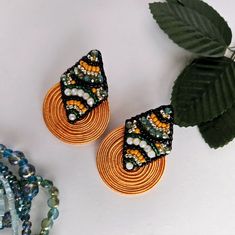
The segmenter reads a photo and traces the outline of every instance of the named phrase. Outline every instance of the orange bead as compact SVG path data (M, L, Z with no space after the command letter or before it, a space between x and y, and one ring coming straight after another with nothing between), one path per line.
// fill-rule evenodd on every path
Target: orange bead
M88 67L87 63L84 63L83 66L86 71Z

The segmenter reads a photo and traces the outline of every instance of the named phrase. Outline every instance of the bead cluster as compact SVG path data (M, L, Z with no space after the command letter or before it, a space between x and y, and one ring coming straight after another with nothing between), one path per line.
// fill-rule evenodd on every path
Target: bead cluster
M32 234L31 230L32 224L30 221L30 214L31 207L33 200L37 195L39 191L39 186L41 186L47 190L50 196L48 201L48 205L50 208L47 218L42 221L40 235L48 235L49 231L53 224L53 220L57 218L59 214L57 208L59 204L58 193L58 189L54 187L51 181L42 179L42 177L36 175L36 171L34 166L30 164L23 153L19 151L12 151L11 149L7 149L4 145L0 144L0 159L7 159L11 166L18 166L18 176L14 175L3 162L0 162L0 221L1 229L8 227L11 227L14 235L19 235L19 225L21 220L22 226L22 235L28 235Z
M90 112L93 108L97 107L100 103L107 99L108 95L108 88L106 78L104 73L103 66L102 58L100 52L96 50L93 50L87 54L89 55L83 57L80 61L71 68L66 71L61 77L61 85L62 97L64 105L66 110L66 114L69 122L73 124L80 119ZM80 101L79 105L76 103Z
M124 169L129 170L129 171L141 167L170 153L171 149L172 142L173 128L173 111L171 106L162 106L154 110L151 110L145 113L143 113L126 121L124 139L125 139L123 151L123 159Z

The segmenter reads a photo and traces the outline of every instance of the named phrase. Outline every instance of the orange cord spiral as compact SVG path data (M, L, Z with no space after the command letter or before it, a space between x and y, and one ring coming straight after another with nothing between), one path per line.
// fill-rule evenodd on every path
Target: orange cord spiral
M128 194L137 194L145 192L149 190L158 183L164 171L165 165L165 158L161 158L147 165L132 172L124 170L122 160L123 141L124 135L124 127L116 129L109 134L104 140L100 146L97 155L97 167L100 175L103 180L108 186L117 191L121 193Z
M103 133L107 127L110 117L110 113L108 100L103 102L93 110L85 117L81 120L74 124L70 124L67 120L66 112L65 111L61 96L60 83L58 83L49 90L45 98L43 106L43 114L44 120L49 130L58 138L64 142L71 144L82 144L90 142L99 138Z

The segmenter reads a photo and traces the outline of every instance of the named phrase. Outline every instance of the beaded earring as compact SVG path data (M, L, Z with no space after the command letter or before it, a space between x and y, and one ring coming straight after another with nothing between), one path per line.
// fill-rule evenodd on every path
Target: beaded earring
M97 167L100 175L104 182L111 188L121 193L128 194L137 194L142 193L150 189L158 183L164 171L165 165L165 156L169 154L172 148L173 132L173 121L174 115L172 106L168 105L169 106L159 106L161 107L146 112L126 120L125 127L117 128L108 135L101 144L97 153Z
M43 106L43 115L46 124L51 133L64 142L72 144L82 144L90 142L99 138L103 133L107 127L110 117L110 113L108 99L108 86L103 66L102 55L98 50L93 50L83 57L73 66L66 71L60 78L60 82L50 89L45 98Z

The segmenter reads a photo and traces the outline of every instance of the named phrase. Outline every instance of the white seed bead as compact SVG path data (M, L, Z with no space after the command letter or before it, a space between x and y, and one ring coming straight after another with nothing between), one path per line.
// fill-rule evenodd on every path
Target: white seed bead
M126 164L126 168L129 170L131 170L135 167L134 166L131 162L127 162Z
M78 89L74 88L72 90L72 94L73 96L77 96L78 92Z
M64 94L67 96L71 96L71 90L67 88L66 90L65 88Z
M140 145L141 148L145 148L147 144L146 141L141 141L139 145Z
M76 115L74 114L69 114L69 119L70 121L74 121L76 119Z
M128 137L126 141L128 145L132 145L133 143L133 138L129 137Z
M94 99L93 98L89 98L87 101L87 104L91 107L92 107L94 103Z
M86 100L88 100L90 96L88 93L84 93L82 97Z
M82 97L84 93L85 92L81 89L79 89L77 93L79 97Z
M146 146L144 149L144 151L148 153L148 152L152 151L152 150L151 146L147 145Z
M140 142L140 139L139 138L135 138L133 141L134 145L138 146Z
M148 157L150 158L154 158L156 155L154 151L150 151L149 153L148 151Z

